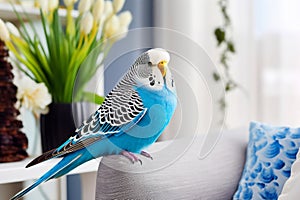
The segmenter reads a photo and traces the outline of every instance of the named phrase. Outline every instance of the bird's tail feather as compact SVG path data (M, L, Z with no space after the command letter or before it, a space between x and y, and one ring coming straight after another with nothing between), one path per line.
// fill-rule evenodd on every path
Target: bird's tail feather
M36 187L40 184L53 178L57 174L58 174L66 168L72 164L78 159L81 157L81 154L78 155L72 154L68 156L67 156L63 159L51 169L45 174L36 181L31 185L18 193L13 197L9 200L16 200L20 198Z
M66 174L78 166L94 158L90 155L82 154L82 156L74 161L72 164L73 165L69 165L65 167L61 170L52 176L52 178L58 178Z

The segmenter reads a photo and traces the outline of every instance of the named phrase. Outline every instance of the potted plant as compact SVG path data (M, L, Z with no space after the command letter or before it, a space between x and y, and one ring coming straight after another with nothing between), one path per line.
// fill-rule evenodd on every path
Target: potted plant
M73 12L75 0L64 0L66 16L61 18L58 0L52 0L50 1L40 1L40 18L42 26L42 30L37 30L30 19L27 19L15 12L19 20L20 25L19 29L10 24L6 24L6 28L8 29L9 37L3 39L9 50L13 53L16 66L25 74L37 83L44 83L52 97L52 102L49 107L49 113L41 116L41 130L43 151L46 151L59 145L74 134L75 127L72 115L72 103L86 101L92 102L100 104L104 101L104 97L85 91L85 87L94 75L103 62L109 50L113 44L124 36L132 19L130 11L119 12L123 7L125 0L80 0L78 3L78 12ZM25 24L25 20L29 22L29 28ZM80 70L81 76L77 76Z

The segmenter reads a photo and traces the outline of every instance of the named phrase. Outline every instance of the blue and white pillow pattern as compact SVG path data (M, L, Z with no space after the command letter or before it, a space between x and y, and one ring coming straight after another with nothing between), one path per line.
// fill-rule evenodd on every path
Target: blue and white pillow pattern
M250 125L250 135L247 152L247 159L244 168L243 174L239 183L238 189L233 198L236 200L249 200L251 199L256 200L265 199L270 200L277 199L281 192L285 181L289 178L291 171L291 166L295 159L300 146L300 128L276 127L271 126L259 123L252 122Z

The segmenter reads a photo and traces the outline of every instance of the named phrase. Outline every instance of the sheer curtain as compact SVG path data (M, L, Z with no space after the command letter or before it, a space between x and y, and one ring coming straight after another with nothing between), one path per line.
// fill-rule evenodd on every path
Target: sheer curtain
M233 0L228 3L230 3L229 12L232 18L233 24L233 38L236 43L237 54L232 57L230 64L232 69L231 72L238 83L242 86L243 90L237 90L233 92L227 97L229 104L228 110L226 114L226 124L228 128L246 126L250 120L256 117L256 76L256 72L255 63L253 58L254 54L254 43L248 39L253 40L252 13L252 5L251 1L243 1ZM214 28L223 23L218 5L218 0L207 1L203 0L191 0L185 1L177 0L157 1L154 2L155 8L155 15L154 25L175 30L181 32L204 48L208 55L217 67L219 63L220 52L217 48L217 43L214 37ZM209 112L204 105L201 105L201 112L205 113ZM199 102L199 104L205 104L207 102ZM199 91L199 96L204 95Z
M211 37L213 33L213 22L218 20L217 15L210 13L212 4L208 1L190 0L186 1L178 0L165 0L167 1L154 0L154 26L173 30L183 34L188 38L199 44L205 51L209 51L206 47L210 48L213 41ZM178 124L185 120L190 121L192 120L189 118L199 117L199 133L206 133L209 128L211 115L211 100L205 84L205 80L191 74L186 74L187 79L182 78L180 79L176 79L177 92L179 96L179 102L177 110L190 108L197 109L196 106L198 106L199 110L198 116L191 116L195 113L190 112L190 115L186 116L181 112L176 112L171 123L163 135L163 139L172 139L178 130ZM168 43L168 46L175 49L168 49L173 52L177 50L175 46L178 44L187 46L192 45L182 42L184 41L177 41L173 38L173 34L167 31L162 35L157 35L153 40L158 40L162 38L162 43ZM180 62L180 59L175 62L176 66L170 66L175 70L179 66L186 69L188 73L190 65L187 63ZM190 90L183 87L188 82L194 87ZM190 97L190 105L184 104L184 98ZM189 53L190 54L199 53L199 57L204 56L199 52L193 52L192 46ZM190 136L196 134L193 132L184 133ZM206 61L204 57L203 61L203 65L206 65ZM176 56L173 55L172 61L176 60ZM195 102L196 97L199 101ZM212 77L203 77L205 79ZM198 91L194 93L191 91Z
M262 1L256 0L254 4L255 12L255 38L257 54L257 66L259 70L259 83L261 86L259 92L259 96L260 102L259 106L260 114L260 119L267 122L275 124L296 126L300 125L300 66L299 49L300 51L300 14L299 10L300 6L300 0L291 0L287 1L281 0L266 0Z
M237 53L231 57L230 65L231 67L231 74L241 87L230 93L227 97L229 104L226 116L226 123L228 128L247 126L251 120L257 120L276 125L286 125L299 126L300 122L300 61L299 57L300 33L300 0L291 0L287 1L281 0L229 0L229 15L231 16L233 25L233 39L236 45ZM213 34L214 28L223 22L220 13L218 5L218 0L207 1L203 0L190 0L186 1L172 0L160 1L156 0L154 4L154 9L155 13L154 24L156 26L173 29L185 34L203 47L216 65L219 65L219 54Z

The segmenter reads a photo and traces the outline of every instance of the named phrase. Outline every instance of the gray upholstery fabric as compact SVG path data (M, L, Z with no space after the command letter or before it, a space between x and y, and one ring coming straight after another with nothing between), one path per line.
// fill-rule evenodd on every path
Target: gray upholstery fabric
M163 154L159 157L154 157L154 161L148 161L143 158L143 166L137 163L133 165L125 158L121 156L111 156L103 158L99 166L97 178L96 195L96 200L109 199L180 199L226 200L231 199L236 189L244 166L247 143L247 129L240 129L233 131L224 131L220 140L212 152L205 159L201 160L196 156L199 155L199 142L194 142L191 146L177 161L162 169L151 172L141 173L133 173L137 168L141 169L158 166L162 162L172 155L172 152L167 152L170 154ZM197 140L201 140L200 136Z

